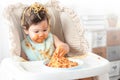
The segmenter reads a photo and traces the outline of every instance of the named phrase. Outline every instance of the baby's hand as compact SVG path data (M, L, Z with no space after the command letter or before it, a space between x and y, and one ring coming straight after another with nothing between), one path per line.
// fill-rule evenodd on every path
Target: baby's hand
M59 57L60 57L64 56L68 51L69 53L69 46L67 45L61 45L57 48L56 49L56 53L60 54L59 55Z

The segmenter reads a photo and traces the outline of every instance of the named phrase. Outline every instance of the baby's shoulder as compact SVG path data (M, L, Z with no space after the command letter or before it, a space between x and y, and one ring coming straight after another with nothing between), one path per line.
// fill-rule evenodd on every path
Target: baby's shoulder
M27 37L21 41L21 44L22 46L28 44L30 42L28 38L27 40Z

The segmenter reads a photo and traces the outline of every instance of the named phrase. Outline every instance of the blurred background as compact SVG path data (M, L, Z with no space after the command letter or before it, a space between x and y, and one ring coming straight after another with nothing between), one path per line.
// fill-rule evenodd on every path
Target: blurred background
M120 80L120 4L119 0L57 0L61 3L60 4L72 9L78 14L81 22L81 27L82 25L85 29L85 36L87 40L89 43L90 48L89 50L109 60L111 63L110 79L113 80ZM4 22L4 16L2 15L5 7L6 7L10 4L13 4L19 2L30 4L34 2L38 2L45 3L50 0L2 0L4 1L0 2L0 39L0 61L5 58L10 56L9 51L9 42L8 38L9 36L8 31L9 33L8 27Z

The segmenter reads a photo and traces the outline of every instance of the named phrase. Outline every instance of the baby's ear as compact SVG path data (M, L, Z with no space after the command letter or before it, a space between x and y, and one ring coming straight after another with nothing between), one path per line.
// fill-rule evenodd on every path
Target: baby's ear
M28 30L24 29L25 34L28 34Z
M28 29L26 29L26 26L24 26L22 27L25 34L28 34Z
M29 33L27 29L24 29L25 34L28 34Z

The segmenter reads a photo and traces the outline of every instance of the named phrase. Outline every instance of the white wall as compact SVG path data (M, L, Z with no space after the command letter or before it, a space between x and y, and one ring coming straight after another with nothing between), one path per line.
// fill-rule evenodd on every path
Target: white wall
M78 14L106 14L113 13L120 14L120 12L119 7L120 9L120 4L119 0L63 0L59 1L66 5L70 6L71 4L71 8L72 7L76 10L78 10L76 11L80 13Z
M120 14L120 4L119 0L59 0L61 3L62 4L65 6L69 7L73 9L78 13L76 14L83 15L87 15L91 14L93 15L100 14L105 15L110 13L114 13L118 15ZM2 0L4 1L0 2L0 21L1 19L0 24L0 61L3 57L4 58L9 56L9 50L8 46L9 48L8 41L9 43L8 36L8 27L4 25L6 24L3 23L3 17L1 17L2 11L3 10L5 9L3 8L10 4L18 2L28 3L31 4L33 2L38 1L44 3L49 0Z

